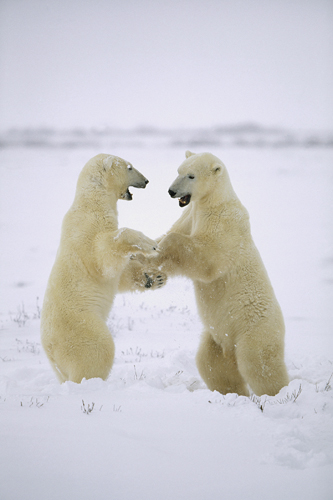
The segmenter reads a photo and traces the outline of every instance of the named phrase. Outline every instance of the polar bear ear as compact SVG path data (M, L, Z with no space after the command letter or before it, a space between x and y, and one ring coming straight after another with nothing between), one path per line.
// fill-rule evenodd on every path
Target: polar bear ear
M103 160L103 170L106 171L112 167L113 160L113 156L109 156Z
M188 149L185 153L185 157L188 158L191 156L195 155L196 154L190 151Z

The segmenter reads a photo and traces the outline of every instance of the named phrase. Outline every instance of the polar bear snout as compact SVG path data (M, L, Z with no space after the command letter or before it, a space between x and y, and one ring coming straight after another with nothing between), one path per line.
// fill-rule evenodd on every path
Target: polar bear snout
M130 186L137 188L142 188L144 189L149 182L149 180L145 178L142 180L138 181L131 183Z
M192 183L192 176L186 175L188 176L179 175L171 185L168 191L169 195L173 198L179 198L179 206L182 208L189 204L191 200L192 192L193 188Z
M189 204L191 200L191 194L187 194L183 195L178 193L172 189L170 188L168 191L169 195L173 198L179 198L179 206L182 208Z
M131 168L128 172L128 185L137 188L145 188L149 181L146 177L137 170L132 167Z
M129 185L131 186L143 189L146 187L149 182L149 180L144 177L142 180L135 182L134 180L133 183Z
M132 200L133 194L129 191L128 187L130 186L132 187L144 189L149 182L149 180L143 176L140 172L132 167L128 170L128 186L126 192L122 194L121 199L128 200Z

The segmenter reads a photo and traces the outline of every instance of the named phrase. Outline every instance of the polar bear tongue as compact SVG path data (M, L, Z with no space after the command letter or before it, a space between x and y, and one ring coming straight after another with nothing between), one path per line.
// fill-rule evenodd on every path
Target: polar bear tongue
M189 204L191 199L191 195L188 195L184 196L180 198L179 199L179 205L180 207L184 207Z

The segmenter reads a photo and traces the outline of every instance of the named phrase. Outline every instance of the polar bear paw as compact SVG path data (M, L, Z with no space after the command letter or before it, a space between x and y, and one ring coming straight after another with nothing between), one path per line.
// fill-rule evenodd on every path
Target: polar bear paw
M152 240L142 233L142 232L127 228L123 228L118 231L117 237L116 235L115 240L122 245L126 245L128 253L134 255L139 254L148 255L152 255L156 253L157 245L156 241Z
M144 275L146 279L145 288L154 290L162 287L166 284L167 280L167 278L166 274L158 270L155 271L145 272Z

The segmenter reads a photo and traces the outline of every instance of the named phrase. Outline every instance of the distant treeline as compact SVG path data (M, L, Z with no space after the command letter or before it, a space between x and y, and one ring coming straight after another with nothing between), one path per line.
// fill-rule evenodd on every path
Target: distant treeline
M17 148L21 147L46 148L82 148L86 147L93 148L121 146L128 147L149 147L153 146L168 147L179 147L192 148L209 146L222 147L283 148L290 147L313 148L333 148L333 132L321 131L310 131L290 130L279 128L269 128L254 124L239 124L204 128L161 129L152 127L140 127L132 129L100 128L93 128L89 129L77 128L63 130L50 128L13 128L0 133L0 148Z

